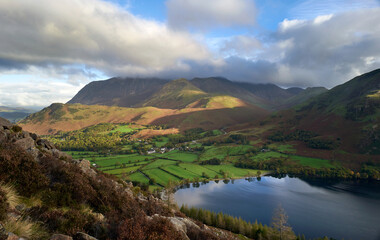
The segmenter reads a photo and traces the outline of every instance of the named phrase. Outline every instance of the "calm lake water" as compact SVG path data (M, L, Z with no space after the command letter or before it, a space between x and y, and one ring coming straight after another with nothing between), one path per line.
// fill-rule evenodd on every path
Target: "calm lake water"
M195 187L180 189L175 193L175 198L179 206L184 204L217 212L221 211L234 216L240 216L244 219L251 222L257 220L263 224L270 225L273 212L280 203L289 216L289 222L296 234L304 234L308 238L313 238L327 236L339 239L351 239L380 240L380 182L362 183L313 181L306 182L300 179L287 177L280 179L272 177L262 177L260 182L254 178L252 182L242 179L226 184L222 181L218 183L212 182Z

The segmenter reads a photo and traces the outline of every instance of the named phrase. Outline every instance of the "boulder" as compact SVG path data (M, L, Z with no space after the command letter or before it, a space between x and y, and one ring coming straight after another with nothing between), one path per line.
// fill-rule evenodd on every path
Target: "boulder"
M88 160L84 159L77 161L76 163L83 172L89 176L93 177L96 176L96 172L92 169L91 168L91 164Z
M55 157L61 159L59 158L64 158L68 160L71 160L72 158L71 156L66 153L62 152L57 149L54 148L50 150L50 153Z
M180 232L183 238L184 239L188 240L189 239L187 235L187 229L186 225L182 220L181 218L174 217L170 217L169 219L171 223L176 230L176 231Z
M53 234L49 240L73 240L73 238L67 235L59 234L54 234L54 236Z
M33 139L30 137L26 137L28 138L23 138L16 141L15 144L21 147L22 149L29 150L35 147L35 143Z
M77 232L79 233L75 234L73 239L76 240L97 240L97 239L87 234L82 232Z
M38 139L37 141L37 145L38 145L49 150L56 148L54 146L54 145L47 140L43 139Z
M8 137L7 136L6 132L2 131L0 131L0 142L2 142L6 141Z

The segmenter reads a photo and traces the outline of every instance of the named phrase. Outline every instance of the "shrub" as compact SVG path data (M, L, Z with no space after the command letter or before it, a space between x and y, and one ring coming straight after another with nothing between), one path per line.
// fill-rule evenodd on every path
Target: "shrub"
M29 220L25 219L18 219L16 220L12 218L8 219L10 220L4 222L3 227L9 232L11 232L20 237L33 240L34 239L44 239L48 237L48 235L46 231L38 224Z
M22 127L21 127L17 125L13 125L11 129L13 132L17 133L22 131Z
M8 184L4 184L6 185L0 185L0 189L4 192L5 196L8 206L11 210L15 209L16 206L20 204L20 198L15 189L12 185Z
M147 239L152 240L164 240L181 239L183 238L180 233L177 232L167 219L162 218L158 217L154 217L151 219L147 219L144 214L138 214L135 218L129 219L124 220L118 229L118 239L126 239L143 240Z
M0 144L0 181L7 183L13 182L17 190L17 191L23 195L28 197L46 187L48 183L48 179L43 173L41 166L34 160L32 156L17 146L13 144L5 142Z

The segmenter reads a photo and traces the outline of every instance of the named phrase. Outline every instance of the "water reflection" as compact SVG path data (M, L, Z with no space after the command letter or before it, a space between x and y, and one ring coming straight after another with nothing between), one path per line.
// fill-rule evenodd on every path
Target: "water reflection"
M175 197L178 205L186 204L190 206L200 207L217 212L222 211L231 215L240 216L249 222L257 220L265 224L270 224L272 212L279 203L284 207L289 216L289 221L296 233L302 233L311 238L327 235L339 239L377 239L380 235L380 223L377 218L380 214L380 183L375 183L318 181L314 180L303 181L297 178L283 177L285 178L263 177L261 179L251 178L236 180L227 180L204 183L189 184L176 192Z

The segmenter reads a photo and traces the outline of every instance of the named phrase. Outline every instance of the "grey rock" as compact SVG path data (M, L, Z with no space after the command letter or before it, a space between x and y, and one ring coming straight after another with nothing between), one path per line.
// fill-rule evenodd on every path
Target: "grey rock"
M87 234L82 232L78 232L77 235L76 233L73 239L76 240L97 240L97 239Z
M27 138L23 138L16 141L15 144L21 147L22 149L29 150L35 147L35 143L33 139L29 137Z
M54 236L53 234L49 240L73 240L73 238L67 235L59 234L54 234Z
M78 161L76 161L76 165L77 164L79 168L81 168L82 171L89 176L94 177L96 176L96 172L92 169L91 168L91 164L88 160L84 159Z
M37 145L41 146L49 150L56 148L54 146L54 145L47 140L43 139L38 139L37 141Z
M187 229L186 225L182 220L181 218L171 217L169 219L171 223L176 230L176 231L180 232L183 238L184 239L189 240L188 236L187 235Z
M2 142L6 141L8 137L6 133L7 132L1 131L0 132L0 142Z

